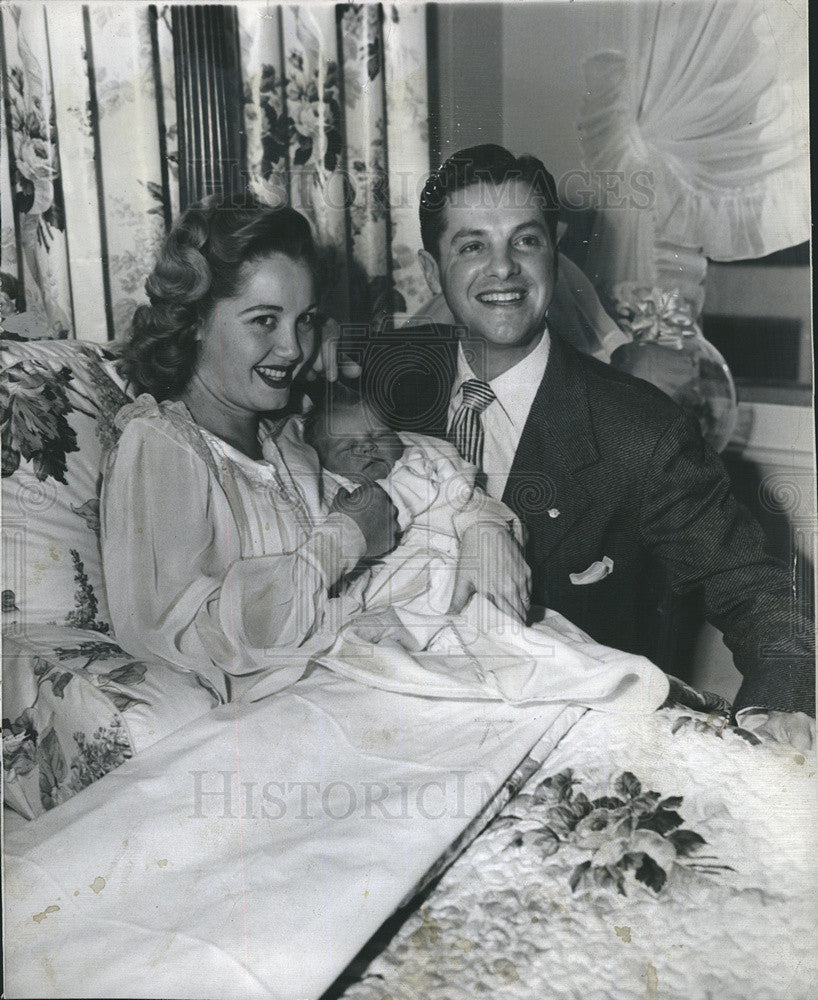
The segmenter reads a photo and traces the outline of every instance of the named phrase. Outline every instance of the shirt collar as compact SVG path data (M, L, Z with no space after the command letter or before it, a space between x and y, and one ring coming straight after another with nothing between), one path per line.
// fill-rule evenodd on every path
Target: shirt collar
M522 428L526 421L537 391L544 376L550 352L550 336L547 326L540 341L532 352L511 368L489 382L498 404L515 428ZM456 371L453 386L453 400L460 391L464 382L476 377L466 359L461 342L458 346Z

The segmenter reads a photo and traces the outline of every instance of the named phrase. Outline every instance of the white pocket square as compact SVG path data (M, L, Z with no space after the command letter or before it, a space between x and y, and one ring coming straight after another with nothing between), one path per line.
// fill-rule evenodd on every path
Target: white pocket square
M568 574L571 582L576 585L586 585L595 583L603 579L613 571L614 563L610 557L605 556L602 560L593 562L588 568L581 572Z

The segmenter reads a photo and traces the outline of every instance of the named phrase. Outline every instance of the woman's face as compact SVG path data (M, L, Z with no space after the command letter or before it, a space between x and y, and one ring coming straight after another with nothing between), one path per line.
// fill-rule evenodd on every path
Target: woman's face
M293 379L312 355L316 336L316 307L314 282L311 270L306 263L278 253L243 264L239 289L235 296L218 300L199 328L200 349L193 375L215 400L228 409L256 414L282 408L287 404Z

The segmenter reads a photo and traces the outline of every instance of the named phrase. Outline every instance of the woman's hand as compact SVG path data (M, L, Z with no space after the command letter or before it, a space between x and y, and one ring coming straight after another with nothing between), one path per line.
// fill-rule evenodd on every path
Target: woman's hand
M385 491L374 482L360 486L351 492L342 487L338 491L330 507L331 512L340 512L351 518L356 524L363 534L367 545L366 556L370 558L376 558L392 550L395 546L399 534L398 515L397 509Z
M346 378L357 378L362 373L359 365L339 355L340 327L336 320L327 316L322 316L318 332L319 343L318 350L311 366L307 369L306 374L307 379L311 380L320 375L330 382L338 381L339 369Z
M449 609L451 613L459 613L475 592L483 595L501 611L525 623L530 598L531 574L520 547L509 528L493 522L472 524L462 535L453 595Z

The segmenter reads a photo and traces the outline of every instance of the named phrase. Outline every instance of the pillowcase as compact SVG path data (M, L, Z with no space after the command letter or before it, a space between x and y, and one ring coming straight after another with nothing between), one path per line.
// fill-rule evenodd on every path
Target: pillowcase
M16 634L43 623L61 623L106 634L110 631L108 610L103 588L99 547L99 478L103 448L115 441L114 415L130 397L116 369L116 355L101 346L70 341L0 342L0 432L2 436L3 574L2 611L4 631Z
M2 437L3 548L2 557L4 802L29 819L63 802L162 737L209 711L220 700L197 676L162 661L135 661L113 641L103 583L99 545L99 485L103 451L117 439L114 416L131 397L116 368L117 356L108 347L72 341L0 341L0 433Z
M133 756L190 721L205 714L218 702L217 695L202 684L197 675L160 661L137 661L103 634L63 626L32 627L25 639L5 636L3 646L3 740L4 802L28 820L62 803Z

